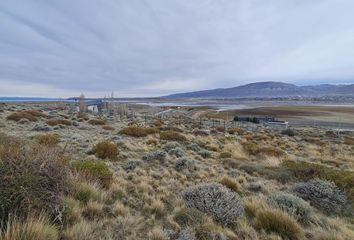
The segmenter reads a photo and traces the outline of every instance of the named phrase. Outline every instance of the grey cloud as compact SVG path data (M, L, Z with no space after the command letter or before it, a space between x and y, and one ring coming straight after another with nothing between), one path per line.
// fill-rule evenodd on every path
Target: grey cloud
M286 81L302 84L329 82L336 83L353 81L354 73L354 33L353 29L354 19L352 12L354 2L343 0L291 0L287 1L275 0L268 1L256 0L107 0L100 1L73 0L13 0L0 2L0 85L7 86L0 89L0 95L19 94L36 86L44 92L40 95L46 96L45 88L51 91L56 88L55 94L65 96L76 93L85 92L97 96L105 92L115 91L117 96L154 96L168 93L218 87L229 87L253 81L272 80ZM16 87L22 87L20 83L25 83L26 88L16 92Z

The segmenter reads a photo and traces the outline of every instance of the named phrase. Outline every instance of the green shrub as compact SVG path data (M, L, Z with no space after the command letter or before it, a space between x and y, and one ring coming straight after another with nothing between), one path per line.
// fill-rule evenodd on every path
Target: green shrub
M145 128L134 125L133 125L126 127L121 130L120 133L121 134L130 136L135 137L144 137L148 135L157 133L160 131L156 128Z
M160 139L162 140L173 141L182 142L186 142L187 140L187 138L183 135L177 132L171 131L164 131L166 132L161 132L160 135Z
M268 196L267 200L268 204L272 206L277 207L291 215L301 222L306 223L309 221L310 213L311 215L312 210L310 206L307 202L300 198L291 194L279 192L278 193L274 193Z
M8 142L10 143L0 144L0 211L1 220L5 222L8 215L15 212L23 216L27 215L30 209L35 212L45 211L50 214L55 214L55 209L59 204L61 196L68 192L70 188L69 175L69 168L63 163L62 158L56 149L51 148L41 145L32 145L28 146L28 143L22 142Z
M105 140L100 142L99 142L95 145L94 146L92 150L98 158L104 159L109 158L107 159L112 159L116 158L118 154L118 150L117 145L112 142L108 141L109 140Z
M300 225L296 221L296 220L291 217L287 214L279 209L262 209L257 212L255 220L255 225L257 229L262 229L269 233L273 232L278 234L282 236L283 238L293 240L302 240L304 237L304 233Z
M83 173L89 178L94 180L98 180L104 187L109 187L112 182L113 176L112 172L110 170L107 165L103 162L98 160L90 160L84 161L86 160L83 160L79 161L74 161L72 164L75 169Z

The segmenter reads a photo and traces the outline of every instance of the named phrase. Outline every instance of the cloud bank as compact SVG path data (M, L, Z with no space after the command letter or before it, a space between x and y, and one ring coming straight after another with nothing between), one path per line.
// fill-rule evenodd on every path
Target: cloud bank
M77 95L83 92L91 96L102 96L114 91L116 97L139 96L156 96L178 92L221 87L230 87L256 81L284 81L299 84L336 83L354 83L354 17L352 13L354 2L345 0L268 0L106 0L98 1L76 0L13 0L0 2L0 96L27 96L64 97Z

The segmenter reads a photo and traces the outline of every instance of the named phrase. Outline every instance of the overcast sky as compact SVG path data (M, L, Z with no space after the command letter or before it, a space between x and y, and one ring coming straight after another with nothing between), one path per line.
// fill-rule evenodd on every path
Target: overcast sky
M156 96L172 93L222 87L231 87L257 81L283 81L301 85L323 83L354 83L354 1L349 0L137 0L3 0L0 3L0 96L31 96L64 97L79 95L82 91L86 96L99 97L114 91L116 97L137 96Z

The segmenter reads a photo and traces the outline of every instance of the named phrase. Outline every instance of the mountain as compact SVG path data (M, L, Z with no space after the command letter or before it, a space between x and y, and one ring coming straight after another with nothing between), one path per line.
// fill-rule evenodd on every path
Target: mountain
M348 85L336 85L326 84L310 86L299 86L292 84L280 82L257 82L236 87L228 88L223 88L208 90L191 92L174 94L166 96L169 98L205 98L218 97L222 98L227 97L234 98L257 97L279 97L302 96L310 96L333 95L343 95L354 94L354 84Z

